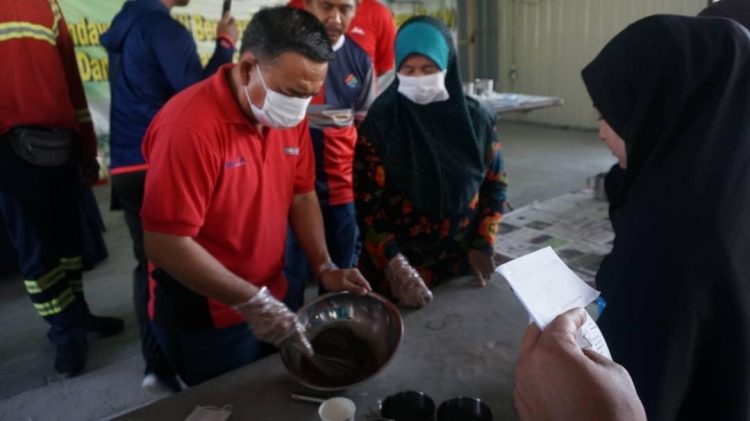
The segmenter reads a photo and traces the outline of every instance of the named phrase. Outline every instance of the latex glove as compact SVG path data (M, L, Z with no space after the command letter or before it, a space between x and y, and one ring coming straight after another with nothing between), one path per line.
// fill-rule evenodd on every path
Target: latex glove
M467 256L468 262L472 270L478 281L479 286L484 287L495 269L494 263L492 259L492 255L481 250L473 249L469 249Z
M515 369L514 403L522 420L626 420L631 421L646 420L645 412L628 372L620 365L590 349L583 349L576 343L576 334L586 319L585 310L577 308L560 315L541 332L534 324L529 327L522 341L521 350Z
M284 304L273 297L266 287L262 287L258 292L245 303L238 304L232 307L242 315L250 326L254 334L259 340L271 343L279 348L288 342L307 356L312 356L314 352L312 346L306 336L304 328L295 315Z
M389 261L385 269L385 274L390 286L391 292L396 299L403 305L414 307L422 307L428 304L432 301L433 295L417 271L409 263L405 256L399 253Z

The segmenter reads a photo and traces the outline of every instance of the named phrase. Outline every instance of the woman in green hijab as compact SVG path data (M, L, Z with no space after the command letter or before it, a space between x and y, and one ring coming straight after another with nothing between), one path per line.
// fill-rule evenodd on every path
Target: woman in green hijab
M407 306L420 307L430 302L432 297L429 287L457 276L473 273L483 286L494 268L492 261L493 247L505 204L506 182L500 145L495 136L495 115L463 93L450 31L440 20L421 16L408 19L399 30L395 44L397 79L374 103L361 127L356 152L354 175L357 218L363 237L363 251L358 267L377 289Z

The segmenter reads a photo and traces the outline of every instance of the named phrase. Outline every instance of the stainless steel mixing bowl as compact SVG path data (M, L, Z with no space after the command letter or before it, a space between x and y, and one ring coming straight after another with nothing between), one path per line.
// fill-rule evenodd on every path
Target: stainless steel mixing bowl
M364 382L378 374L390 361L398 349L403 333L403 323L399 310L389 301L375 292L362 297L346 292L324 294L303 306L298 313L299 319L306 329L307 337L312 340L323 331L333 328L343 328L351 330L355 335L366 342L375 359L376 370L365 378L353 383L333 386L313 376L303 368L304 357L294 346L283 346L280 353L283 363L292 377L301 384L311 389L326 392L339 391Z

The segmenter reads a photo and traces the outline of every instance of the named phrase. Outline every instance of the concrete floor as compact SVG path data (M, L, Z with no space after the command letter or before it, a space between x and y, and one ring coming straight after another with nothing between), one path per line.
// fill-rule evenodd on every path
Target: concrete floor
M140 387L143 369L136 323L132 312L130 275L133 264L128 233L121 214L108 211L109 188L101 186L96 192L107 228L105 235L110 254L109 259L84 275L87 298L94 313L125 318L126 331L118 337L94 341L90 345L87 369L81 376L64 380L53 371L54 348L46 341L46 324L36 315L17 274L0 280L0 306L4 315L0 331L0 420L81 420L109 418L164 396L145 391ZM592 131L564 130L503 121L498 128L504 147L506 169L509 175L509 197L513 206L518 207L535 200L542 200L585 187L588 178L607 169L616 161Z

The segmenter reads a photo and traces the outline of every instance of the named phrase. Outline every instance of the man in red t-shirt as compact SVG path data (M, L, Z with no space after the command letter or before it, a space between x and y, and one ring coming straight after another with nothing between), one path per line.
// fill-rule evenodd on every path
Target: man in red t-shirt
M359 0L356 14L350 25L346 36L355 41L371 57L378 79L378 91L382 92L389 84L394 76L395 59L394 50L396 31L395 23L390 9L378 0ZM289 0L288 6L304 9L304 0Z
M356 269L338 269L327 252L321 213L314 187L315 169L308 126L304 119L309 100L321 89L333 53L325 29L312 15L294 8L278 7L258 11L244 32L239 64L223 66L214 76L176 95L156 116L144 137L143 152L149 166L142 212L145 250L152 264L150 312L154 333L171 363L188 386L197 384L258 359L286 342L311 355L312 349L297 318L281 301L286 297L287 283L282 272L287 223L289 221L321 284L330 291L348 290L362 295L371 290L368 283Z

